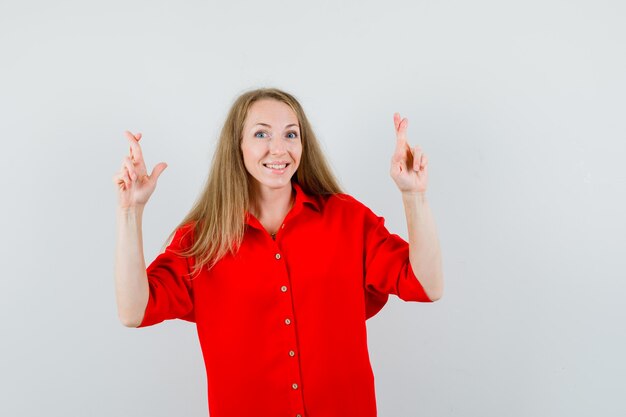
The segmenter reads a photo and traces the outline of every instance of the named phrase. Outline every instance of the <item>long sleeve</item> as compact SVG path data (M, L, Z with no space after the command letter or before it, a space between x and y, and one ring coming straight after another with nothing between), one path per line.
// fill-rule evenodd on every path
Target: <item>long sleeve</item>
M191 274L191 260L176 253L189 246L192 238L192 227L186 226L177 230L172 240L163 253L159 254L156 258L147 268L147 273L149 285L149 297L143 319L139 327L144 327L156 324L166 320L178 318L189 321L195 321L194 313Z
M389 294L394 294L404 301L431 302L413 271L409 259L409 244L399 236L388 231L384 224L384 218L376 216L372 211L366 208L364 218L364 237L365 285L367 292L367 318L373 316L384 306Z

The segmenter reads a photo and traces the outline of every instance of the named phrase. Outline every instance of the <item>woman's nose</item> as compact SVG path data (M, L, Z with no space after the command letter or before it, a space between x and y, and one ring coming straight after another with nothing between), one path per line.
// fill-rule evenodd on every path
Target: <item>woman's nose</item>
M285 146L284 141L279 138L272 138L269 142L270 153L273 154L281 154L285 152Z

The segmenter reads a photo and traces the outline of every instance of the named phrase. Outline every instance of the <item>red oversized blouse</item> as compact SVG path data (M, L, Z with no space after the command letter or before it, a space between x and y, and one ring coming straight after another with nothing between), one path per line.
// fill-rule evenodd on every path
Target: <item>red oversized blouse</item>
M174 251L188 246L193 238L193 227L187 226L178 229L168 248L147 267L150 295L141 327L177 318L195 322L206 367L210 417L376 417L375 386L367 348L366 319L376 314L385 304L390 293L406 301L430 302L409 263L407 242L384 227L384 219L350 196L339 194L328 197L308 196L294 181L295 203L287 215L274 240L255 217L249 213L243 242L237 254L224 257L211 269L206 268L193 279L188 279L194 259L177 256Z

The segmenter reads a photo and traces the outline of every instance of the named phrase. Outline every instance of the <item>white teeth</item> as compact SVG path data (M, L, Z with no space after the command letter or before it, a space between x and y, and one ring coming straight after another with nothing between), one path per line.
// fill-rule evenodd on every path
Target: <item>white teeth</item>
M287 164L275 165L277 164L266 164L265 166L269 168L274 169L281 170L285 168Z

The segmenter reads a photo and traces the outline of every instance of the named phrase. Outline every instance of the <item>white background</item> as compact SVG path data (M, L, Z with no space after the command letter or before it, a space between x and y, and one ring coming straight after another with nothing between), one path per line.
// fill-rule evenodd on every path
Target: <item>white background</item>
M143 150L150 169L160 160L169 163L145 212L144 234L147 263L158 254L168 234L189 210L206 179L213 147L229 106L237 95L252 87L277 86L299 97L345 190L386 218L388 229L407 238L400 195L388 174L395 139L392 118L394 110L409 118L409 141L422 146L430 160L429 200L435 214L443 250L446 286L444 298L433 304L404 303L395 297L367 324L380 416L626 416L625 250L626 246L626 132L626 4L621 1L528 0L524 1L265 1L261 2L141 1L0 1L0 176L2 201L0 416L206 416L207 410L204 367L193 324L176 321L141 330L124 328L117 320L113 286L116 197L112 179L128 149L123 130L143 131Z

